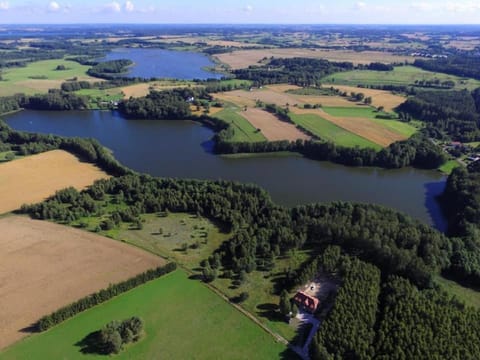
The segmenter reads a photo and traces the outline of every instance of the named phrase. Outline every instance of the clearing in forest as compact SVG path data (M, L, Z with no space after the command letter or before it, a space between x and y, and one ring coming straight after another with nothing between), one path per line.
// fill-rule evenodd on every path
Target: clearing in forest
M147 270L165 264L163 259L134 247L88 232L44 221L33 220L22 216L8 216L0 219L2 234L0 238L0 310L0 349L20 339L29 333L26 330L41 317L111 284L125 280Z
M94 165L82 162L75 156L63 150L55 150L0 164L0 214L12 211L18 209L24 204L39 202L52 195L58 190L71 186L78 189L82 189L90 185L96 180L110 177L106 173Z

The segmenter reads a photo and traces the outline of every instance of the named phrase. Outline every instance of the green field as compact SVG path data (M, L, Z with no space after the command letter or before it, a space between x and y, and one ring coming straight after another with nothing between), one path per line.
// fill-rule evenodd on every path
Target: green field
M461 166L459 162L455 160L450 160L448 161L440 167L439 168L440 171L448 175L456 168L460 166Z
M358 146L364 148L368 147L380 150L381 146L348 131L314 114L306 114L302 115L294 114L290 114L291 119L297 124L305 128L320 138L326 140L334 142L335 144L347 147L353 147Z
M333 116L342 117L357 117L368 118L372 120L372 121L406 137L410 137L419 130L414 126L407 123L395 120L385 119L380 119L375 117L380 114L375 108L363 106L364 107L357 107L353 108L345 107L321 107L325 112ZM381 114L387 114L386 112Z
M322 81L326 84L351 85L356 86L360 84L367 85L400 85L405 86L414 84L415 80L433 80L438 79L441 81L449 80L454 81L457 89L465 88L472 90L480 86L480 81L472 79L465 79L455 76L427 71L411 66L395 67L393 71L388 71L356 70L338 73L325 77Z
M230 104L226 104L226 108L219 112L214 115L214 116L230 123L234 130L234 136L229 140L232 142L257 142L266 141L266 139L262 133L257 131L255 127L250 124L246 119L237 113L240 109L235 106Z
M29 64L25 67L8 69L2 72L3 79L0 83L0 96L5 96L12 95L16 93L24 93L28 94L45 93L51 88L59 88L63 81L77 77L79 80L94 79L86 74L90 66L85 66L73 61L59 60L49 60L34 62ZM56 70L57 65L64 65L67 70Z
M454 295L458 299L465 303L468 306L472 306L476 308L480 308L480 292L479 292L467 287L465 287L454 281L445 278L440 276L439 276L434 279L441 287L443 290L447 291L450 295Z
M137 343L131 345L119 355L115 355L114 359L273 359L281 357L286 348L283 344L276 343L273 338L254 323L198 281L188 279L185 272L178 270L175 272L141 286L87 311L41 334L31 336L9 348L0 355L1 360L14 359L73 359L108 358L100 355L82 354L80 346L76 345L90 333L100 329L104 325L114 319L123 319L133 316L140 316L145 322L145 336Z

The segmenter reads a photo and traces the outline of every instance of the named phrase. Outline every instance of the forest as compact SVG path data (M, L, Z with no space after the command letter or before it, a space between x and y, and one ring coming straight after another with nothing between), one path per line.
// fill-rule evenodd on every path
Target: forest
M246 69L240 69L233 72L236 77L240 79L253 81L255 86L280 83L288 83L304 87L311 86L320 86L322 77L338 72L352 70L354 67L352 63L346 62L330 62L326 60L319 59L297 58L285 59L279 58L270 60L267 65L257 66L251 66Z
M410 114L413 117L426 122L432 127L439 131L450 135L453 139L465 142L480 140L480 131L479 126L480 122L479 101L479 91L478 89L471 93L467 90L457 91L422 91L417 93L415 97L411 97L404 103L399 106L398 111Z
M415 66L425 70L449 74L467 78L468 77L480 80L480 59L477 55L461 54L457 54L451 55L447 58L443 58L432 60L416 59L413 64Z
M120 77L127 72L127 68L133 64L132 60L124 59L117 60L112 60L98 63L91 67L87 72L87 74L94 77L103 78L108 80L113 79Z

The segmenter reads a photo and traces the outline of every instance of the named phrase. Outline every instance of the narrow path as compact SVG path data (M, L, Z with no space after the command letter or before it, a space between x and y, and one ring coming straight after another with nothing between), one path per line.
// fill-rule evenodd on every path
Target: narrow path
M321 322L312 315L304 312L299 312L297 317L302 323L307 324L309 323L313 325L308 337L303 346L304 347L294 346L289 347L294 351L304 360L309 360L309 347L312 340L314 336L318 330L321 324Z

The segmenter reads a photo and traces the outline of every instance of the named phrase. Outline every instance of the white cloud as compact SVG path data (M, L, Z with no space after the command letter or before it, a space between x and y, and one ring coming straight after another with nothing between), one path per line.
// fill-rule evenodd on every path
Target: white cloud
M355 4L355 8L358 10L362 10L366 8L367 6L366 2L360 1Z
M135 6L134 6L133 2L129 1L126 1L124 7L125 11L128 12L133 12L135 10Z
M102 9L106 12L118 13L121 12L121 5L117 2L114 1L114 2L109 3L104 5Z
M5 11L9 9L10 7L8 2L6 1L2 1L4 2L0 2L0 11Z
M452 12L467 12L480 10L480 3L476 2L469 1L467 2L450 2L446 3L445 8L447 11Z
M51 1L48 5L48 10L51 12L58 12L60 9L60 5L55 1Z
M253 6L248 4L248 5L245 6L243 10L248 13L251 13L253 10Z
M435 9L435 5L431 4L433 3L423 2L419 2L417 3L412 3L410 7L415 10L425 12L431 11Z

